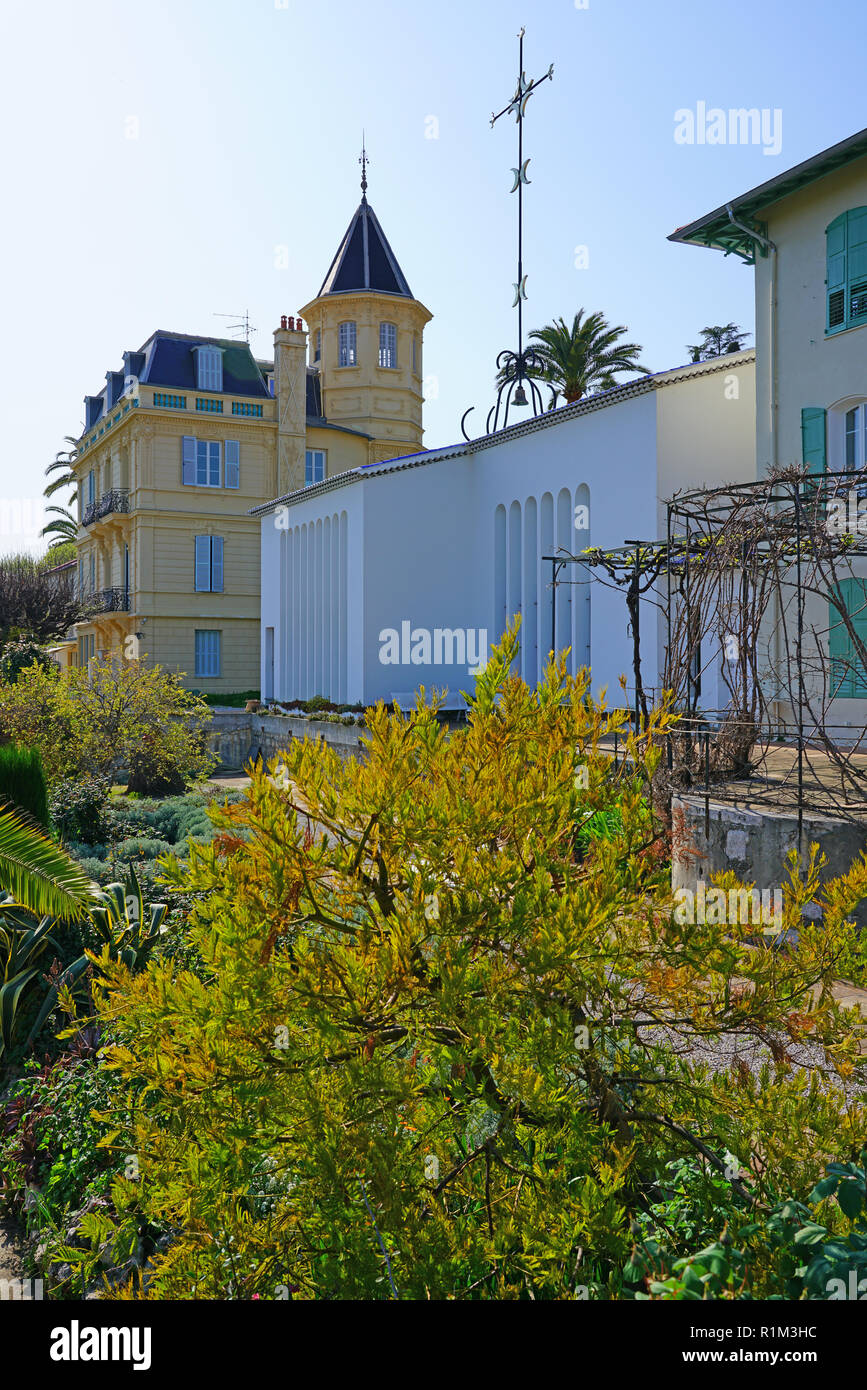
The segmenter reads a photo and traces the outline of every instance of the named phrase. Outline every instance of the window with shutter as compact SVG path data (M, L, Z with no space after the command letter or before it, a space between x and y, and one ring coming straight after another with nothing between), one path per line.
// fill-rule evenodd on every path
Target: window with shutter
M197 367L197 386L199 390L216 391L221 392L223 388L222 353L220 349L212 346L202 346L196 349Z
M208 441L196 440L196 482L198 486L220 487L220 464L221 450L219 441Z
M195 676L202 678L213 678L220 676L221 662L221 632L212 630L195 630Z
M826 472L826 410L816 407L802 409L801 417L803 462L811 474L817 474Z
M186 486L192 486L196 484L196 440L192 437L184 437L182 443L182 483Z
M224 557L224 541L221 536L195 536L194 565L194 588L196 592L223 592Z
M194 588L196 592L210 592L211 561L210 536L195 536Z
M223 562L224 544L223 538L219 536L212 536L211 541L211 592L223 593L223 578L224 566Z
M867 699L867 675L862 658L837 605L832 600L829 604L829 651L831 684L830 693L833 698L852 698ZM857 639L867 649L867 580L854 578L839 583L836 587L839 603L844 606Z
M225 441L225 488L239 489L239 474L240 446L239 441L230 441Z
M867 207L860 207L841 214L826 228L826 254L827 334L867 323Z

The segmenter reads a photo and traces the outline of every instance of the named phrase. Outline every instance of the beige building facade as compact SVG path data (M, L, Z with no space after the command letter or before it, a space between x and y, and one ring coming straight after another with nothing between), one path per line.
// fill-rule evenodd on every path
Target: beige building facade
M157 330L138 351L124 353L122 370L107 373L105 388L85 399L86 423L74 460L78 489L77 583L89 617L76 627L71 644L74 661L82 665L94 658L144 659L182 674L185 685L213 695L258 690L260 667L260 523L249 510L277 495L316 484L347 470L422 448L422 337L431 313L413 296L364 193L322 288L301 316L284 315L274 335L274 358L257 360L246 342Z

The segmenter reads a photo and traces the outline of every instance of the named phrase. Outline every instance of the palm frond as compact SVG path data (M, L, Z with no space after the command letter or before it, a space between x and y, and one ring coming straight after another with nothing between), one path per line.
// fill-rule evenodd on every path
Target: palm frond
M16 903L38 916L49 914L57 918L78 919L84 915L95 893L95 886L76 862L16 807L0 807L0 887L12 896Z

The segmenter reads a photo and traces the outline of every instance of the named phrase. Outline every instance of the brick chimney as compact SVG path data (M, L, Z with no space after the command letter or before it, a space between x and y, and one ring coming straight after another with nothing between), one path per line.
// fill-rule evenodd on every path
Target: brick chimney
M306 420L306 383L307 335L301 319L282 315L280 327L274 332L275 394L278 428L277 495L281 496L305 485Z

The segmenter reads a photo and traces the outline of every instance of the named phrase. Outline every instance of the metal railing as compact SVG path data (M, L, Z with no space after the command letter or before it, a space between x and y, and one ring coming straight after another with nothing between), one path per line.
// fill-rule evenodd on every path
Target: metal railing
M83 602L89 616L110 612L130 612L130 597L128 589L121 587L113 587L94 593Z
M115 513L129 513L129 489L114 489L104 494L99 500L88 505L82 517L82 525L86 527L108 515Z

